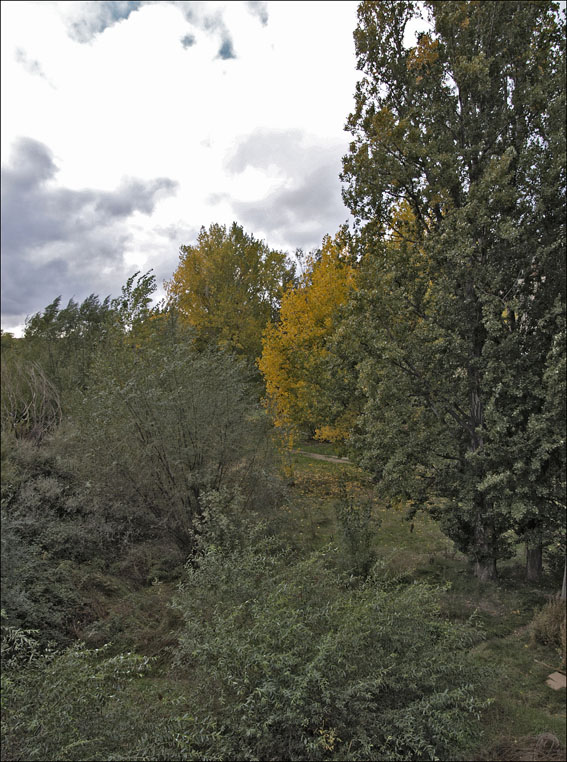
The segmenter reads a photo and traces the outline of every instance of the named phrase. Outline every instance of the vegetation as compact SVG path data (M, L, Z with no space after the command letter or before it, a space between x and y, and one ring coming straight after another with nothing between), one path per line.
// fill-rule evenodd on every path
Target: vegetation
M278 320L267 327L263 342L263 352L258 365L265 379L267 396L273 411L274 424L291 436L308 433L329 441L341 441L346 438L354 417L352 408L348 405L341 411L334 388L330 388L328 381L333 360L326 346L335 329L340 307L346 302L354 280L354 269L349 262L348 237L343 230L333 239L327 237L318 256L307 257L305 270L295 287L290 286L283 296Z
M545 685L548 674L565 667L565 523L565 389L564 146L564 32L551 3L429 2L429 29L411 46L405 33L420 8L401 0L361 3L355 38L361 76L349 125L354 139L344 163L345 198L358 221L310 255L299 278L284 256L235 225L203 228L195 245L184 246L164 303L153 304L156 285L152 272L131 275L118 297L61 305L60 297L28 320L23 339L2 334L2 760L358 760L559 759L565 756L564 694Z
M497 561L509 554L508 532L513 525L530 545L540 545L554 518L564 514L565 421L547 415L545 372L554 355L559 313L565 315L564 163L565 39L552 3L428 3L431 31L420 35L416 47L403 47L407 27L421 10L414 2L362 2L355 40L361 76L348 126L355 137L344 163L345 200L360 223L361 282L353 300L349 326L343 327L343 341L358 337L358 384L366 401L352 441L359 460L394 497L413 500L417 509L430 510L450 537L475 561L475 574L483 579L495 578Z
M253 362L261 354L261 336L268 322L276 317L282 292L293 276L293 269L288 266L284 252L271 251L264 242L256 239L234 223L229 230L219 225L211 225L208 231L202 227L196 246L181 246L179 265L167 287L170 298L178 307L182 320L195 329L195 337L201 346L210 343L231 350Z

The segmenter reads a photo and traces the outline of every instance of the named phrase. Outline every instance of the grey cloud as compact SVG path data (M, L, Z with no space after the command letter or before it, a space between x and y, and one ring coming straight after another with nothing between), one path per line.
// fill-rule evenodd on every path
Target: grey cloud
M51 153L43 143L29 138L20 138L13 149L12 164L16 169L9 168L5 170L7 176L17 187L26 188L32 185L41 184L55 175L57 169Z
M15 59L30 75L41 77L53 87L52 83L48 79L43 70L39 61L32 59L27 55L26 51L18 47L15 52Z
M225 60L232 59L236 58L232 41L227 35L223 40L218 52L217 57Z
M68 34L76 41L82 43L90 42L94 37L118 22L128 18L131 13L139 9L143 3L139 0L104 0L95 2L81 2L78 7L78 14L68 22Z
M181 40L182 47L186 49L187 48L192 46L195 44L196 40L195 36L190 34L186 34Z
M267 169L272 166L279 168L287 177L286 184L259 201L253 202L233 200L232 205L241 222L253 229L259 229L295 246L310 249L320 245L323 236L328 233L333 234L350 216L342 201L339 175L344 145L319 146L298 130L258 130L240 144L226 165L234 173L243 172L248 165L258 169Z
M77 5L77 10L67 22L68 34L75 40L82 43L90 42L93 38L118 22L127 19L133 12L146 5L151 5L165 0L141 0L134 2L105 0L101 2L82 2ZM211 8L209 3L190 0L166 0L172 5L178 8L190 24L210 34L219 35L221 41L217 57L226 60L236 58L235 49L231 33L224 20L221 9ZM268 18L267 5L263 2L249 2L245 4L249 11L258 17L263 25L267 24ZM196 43L193 34L188 33L180 40L184 49Z
M127 220L136 211L151 215L160 197L175 192L176 183L168 178L158 178L148 182L128 177L114 191L74 190L58 187L55 183L57 168L49 150L44 144L23 137L16 145L9 165L2 169L2 314L9 322L21 322L25 315L40 310L58 294L83 298L91 292L118 293L126 275L123 253L130 240Z
M99 192L96 207L98 212L115 217L128 217L136 211L151 214L159 198L173 193L177 187L177 183L169 178L158 178L151 181L142 181L132 178L124 179L116 191L108 192Z
M282 130L261 128L255 131L240 143L226 164L227 169L234 173L239 173L245 170L247 166L259 169L266 169L272 165L283 168L294 174L302 165L306 155L305 133L299 129Z
M250 12L258 17L262 25L266 26L268 22L269 18L268 13L267 3L259 0L249 0L246 4Z
M230 195L225 192L217 192L209 195L206 200L212 205L216 205L226 200L230 201Z
M157 227L155 232L173 242L174 242L179 246L183 244L186 244L196 239L200 228L177 224L179 225L171 224L172 225Z

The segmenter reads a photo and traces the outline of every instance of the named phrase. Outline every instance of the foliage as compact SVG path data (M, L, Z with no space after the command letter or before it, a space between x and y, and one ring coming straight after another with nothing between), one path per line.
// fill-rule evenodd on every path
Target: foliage
M39 650L39 645L35 637L38 631L36 630L26 630L12 626L7 623L7 616L5 611L1 608L1 657L3 669L9 669L16 668L23 664L32 662L37 657Z
M41 312L35 314L28 318L20 351L42 367L45 374L58 391L64 406L77 389L86 389L90 367L94 357L114 325L114 312L108 296L102 301L93 293L80 304L70 299L66 307L61 308L61 297L58 297Z
M373 576L364 586L352 589L332 569L335 552L331 548L298 562L270 539L228 552L211 546L197 567L189 567L175 603L185 619L177 660L177 672L191 674L195 703L178 737L179 753L184 759L283 759L295 760L350 759L422 759L453 758L472 737L482 704L475 697L476 674L463 654L475 637L470 629L454 627L439 615L438 590L422 585L398 587Z
M430 510L448 534L474 562L476 575L484 580L496 576L496 561L509 555L510 529L522 530L523 518L535 518L541 532L556 524L561 507L556 497L564 481L564 429L553 409L550 380L561 366L556 344L565 310L564 140L564 33L553 3L426 3L430 28L409 46L406 34L422 7L412 2L362 2L355 37L361 79L357 86L355 108L347 122L354 138L344 164L345 200L358 221L362 272L347 322L339 329L345 366L354 369L365 404L353 442L360 464L369 469L391 495L412 500L415 507Z
M26 441L11 441L4 438L2 458L2 606L9 626L39 629L41 644L51 641L68 644L74 634L75 623L87 615L88 606L79 589L79 565L96 560L101 565L113 558L117 551L123 552L124 546L134 533L126 517L117 510L114 500L106 504L98 503L92 490L78 483L77 476L57 453L57 447L51 439L38 447Z
M149 659L132 654L122 654L109 658L104 649L89 651L79 644L65 651L50 653L33 659L27 666L16 671L8 669L2 672L2 739L3 759L50 760L120 760L135 743L148 724L143 710L127 700L127 692L134 678L139 678L147 673L151 665Z
M189 348L185 332L176 326L174 316L146 337L143 345L121 341L99 359L93 374L93 388L85 399L79 422L80 433L75 445L81 454L83 474L103 493L110 494L124 502L133 516L146 511L152 513L155 531L168 534L186 554L194 548L196 526L203 516L203 494L210 490L226 489L241 491L248 508L261 490L269 471L270 446L264 413L255 399L254 388L246 373L234 358L213 348L199 353Z
M334 329L340 307L345 303L354 283L354 271L349 261L348 238L344 230L333 239L325 237L319 257L307 257L304 272L296 287L290 286L283 296L278 320L268 325L263 341L263 352L258 364L265 378L269 405L274 409L274 425L290 431L306 431L331 441L343 441L354 416L351 407L338 401L335 388L329 393L331 368L327 342Z
M141 275L139 270L127 279L121 291L121 296L112 300L111 305L115 318L123 333L127 334L139 331L154 315L159 314L160 306L150 307L152 297L156 290L156 279L151 270Z
M373 514L375 507L375 501L369 497L363 498L348 491L346 484L343 480L340 486L340 496L335 505L336 518L340 531L340 537L344 546L351 572L366 579L376 559L374 544L377 522Z
M246 233L234 222L230 228L213 223L208 230L201 228L196 246L181 246L179 265L172 278L166 285L169 297L179 309L182 319L193 328L199 346L210 344L233 351L252 362L261 354L261 335L268 322L276 317L283 288L293 275L293 270L287 265L284 253L272 250L263 242Z

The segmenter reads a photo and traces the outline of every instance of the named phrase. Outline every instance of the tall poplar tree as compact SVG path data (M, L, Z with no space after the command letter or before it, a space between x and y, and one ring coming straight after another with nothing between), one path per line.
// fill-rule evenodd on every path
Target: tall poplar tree
M344 162L345 201L357 220L362 261L360 281L348 321L340 331L347 354L358 351L358 385L367 400L352 441L361 462L387 490L434 514L444 530L474 562L475 574L483 580L495 577L497 560L508 555L511 528L537 547L561 520L565 433L552 401L559 338L565 316L565 79L564 22L553 2L411 2L387 0L361 3L354 37L361 75L348 125L354 139Z

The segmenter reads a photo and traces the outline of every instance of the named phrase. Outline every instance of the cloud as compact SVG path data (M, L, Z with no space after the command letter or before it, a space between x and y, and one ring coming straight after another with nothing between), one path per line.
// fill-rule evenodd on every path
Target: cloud
M129 17L131 13L138 10L143 3L138 0L104 0L96 2L82 2L74 4L73 12L68 18L67 30L70 37L76 41L82 43L90 42L95 36L101 33L107 28Z
M192 46L195 44L196 40L195 36L191 34L186 34L181 40L182 47L186 49L187 48Z
M39 61L29 58L26 51L19 47L15 51L15 59L27 72L33 76L38 76L42 78L46 81L53 87L52 83L48 79L43 70Z
M223 40L218 52L217 57L225 60L237 58L235 54L232 41L227 35Z
M255 201L232 200L232 205L242 223L271 237L290 242L293 246L310 249L320 245L323 235L335 233L339 226L349 218L349 213L342 201L339 175L341 168L341 158L345 148L342 144L320 145L300 130L269 130L262 129L254 132L242 141L227 163L227 169L234 174L242 173L249 167L279 173L281 180L278 187L263 198Z
M126 177L114 191L104 191L91 189L75 190L56 186L57 167L48 146L29 138L21 138L15 145L9 165L2 169L2 315L11 323L23 322L25 315L40 310L58 294L82 298L93 292L118 293L128 271L124 256L132 238L129 220L135 212L150 216L160 198L173 194L178 184L168 178L158 178L147 181Z
M258 169L266 169L270 167L282 168L294 174L301 168L307 151L305 145L306 134L300 129L292 129L284 130L259 128L240 142L226 164L227 169L233 173L242 173L248 166Z
M80 2L69 4L68 8L62 7L69 36L76 41L82 43L89 43L98 35L117 23L128 19L131 14L144 6L167 3L178 8L191 25L208 33L220 36L220 45L217 57L226 60L236 58L233 39L224 19L227 3L197 2L193 0L140 0L127 2L126 0L105 0L101 2ZM262 25L266 26L268 22L268 11L266 2L244 2L244 6L249 13L258 18ZM188 33L181 40L182 46L186 48L192 46L196 40L194 34Z
M263 26L267 25L269 17L268 12L267 3L262 1L254 0L249 0L246 4L250 12L258 17Z

